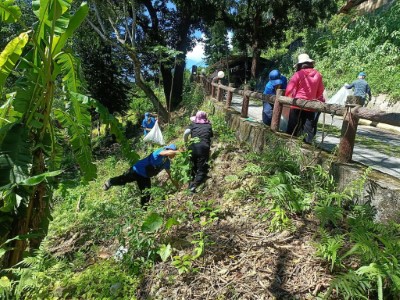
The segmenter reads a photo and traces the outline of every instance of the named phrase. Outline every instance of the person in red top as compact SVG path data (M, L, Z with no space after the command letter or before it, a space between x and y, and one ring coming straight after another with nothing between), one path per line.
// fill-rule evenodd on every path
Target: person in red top
M314 61L306 54L300 54L298 57L298 62L295 66L297 70L290 80L285 91L285 96L293 98L308 100L318 100L322 102L326 102L323 97L324 87L321 74L314 68ZM297 136L305 134L304 142L311 144L312 141L316 133L319 114L312 110L305 108L300 109L298 106L291 106L288 123L287 132L288 134Z

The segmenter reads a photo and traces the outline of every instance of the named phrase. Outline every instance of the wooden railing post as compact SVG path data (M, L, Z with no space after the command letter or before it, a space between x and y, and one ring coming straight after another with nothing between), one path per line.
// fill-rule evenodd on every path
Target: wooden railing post
M341 132L341 136L338 153L338 161L343 163L347 163L351 161L354 147L355 140L359 119L352 113L351 108L357 106L361 101L360 97L352 96L348 96L346 103L347 111L344 117Z
M214 98L215 96L215 86L213 85L214 81L214 79L211 79L211 97Z
M284 90L280 89L279 88L276 92L272 116L271 125L270 127L272 131L276 132L279 131L280 120L283 109L283 104L280 103L278 98L284 94Z
M233 96L233 92L230 90L228 90L226 102L226 108L229 108L231 105ZM234 83L229 83L229 87L232 88L234 87Z
M217 97L217 101L222 101L223 99L223 89L221 87L221 80L218 80L218 84Z
M248 117L249 99L251 98L245 93L249 90L249 87L245 85L243 93L243 97L241 113L241 117L246 118Z

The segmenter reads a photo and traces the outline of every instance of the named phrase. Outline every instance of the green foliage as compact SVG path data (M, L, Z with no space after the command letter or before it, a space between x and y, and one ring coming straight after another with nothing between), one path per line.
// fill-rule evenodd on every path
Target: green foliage
M190 82L189 80L185 80L184 91L182 103L186 110L191 116L195 114L203 102L205 98L205 92L202 86L194 82Z
M209 118L211 120L214 134L215 138L219 138L218 139L221 143L231 144L236 142L236 140L233 129L232 131L224 118L224 115L220 112L215 112L215 114L210 115Z
M178 270L179 274L182 274L187 273L192 270L192 262L193 258L192 255L188 254L187 254L180 256L178 255L173 257L172 265Z
M6 276L2 276L0 279L0 297L5 300L12 299L12 284L11 280L7 277Z
M162 261L164 262L171 256L172 252L172 248L170 244L166 245L165 244L161 245L157 252L157 254L159 254Z
M305 36L305 49L316 60L318 69L324 76L324 82L328 90L337 91L345 82L350 83L356 78L358 72L363 71L367 73L367 80L374 95L382 93L387 94L397 100L400 96L398 89L394 88L399 83L399 67L400 55L398 49L400 45L400 27L397 16L400 12L400 3L395 2L391 7L382 9L372 13L350 19L346 16L340 15L336 16L326 24L322 24L318 29L308 31ZM385 80L382 80L382 74L385 74Z
M201 201L198 206L192 206L191 209L193 216L193 218L195 222L199 222L202 227L204 227L208 225L213 223L219 219L218 215L220 211L220 207L215 207L215 201L213 200L210 200L206 201Z
M317 248L316 255L320 256L331 262L331 272L336 265L340 264L339 255L339 251L343 248L344 244L345 237L342 235L338 235L330 236L329 233L322 229L320 231L320 240L316 247Z
M173 163L171 167L171 171L172 177L176 180L182 185L188 183L191 179L190 173L191 167L191 152L190 150L186 150L177 154L173 160Z
M216 63L229 56L230 51L228 45L229 47L228 34L227 29L223 21L216 21L206 32L206 36L205 43L204 52L207 64L211 66Z
M182 274L191 272L195 272L199 271L195 268L193 268L193 262L201 256L204 252L205 246L210 243L207 237L201 230L200 232L194 233L192 237L198 237L190 242L195 246L190 254L186 254L173 256L172 265L177 269L179 274Z
M288 229L293 229L293 225L292 221L288 216L286 212L286 210L282 209L279 205L275 204L275 206L271 208L270 213L268 214L270 218L270 223L269 227L271 231L275 232L278 231L282 231Z
M144 221L141 227L142 232L147 233L151 233L157 231L161 227L163 223L163 219L162 218L159 214L155 213L151 213Z

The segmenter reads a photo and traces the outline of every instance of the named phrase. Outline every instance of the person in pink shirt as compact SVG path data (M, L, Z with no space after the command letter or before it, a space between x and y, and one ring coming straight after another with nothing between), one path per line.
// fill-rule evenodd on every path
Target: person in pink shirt
M296 68L296 72L291 78L288 84L284 95L293 98L308 100L317 100L323 102L325 101L323 97L324 87L321 74L314 68L314 60L311 59L308 54L300 54L298 57L298 62L295 66ZM311 144L312 141L316 133L319 113L305 107L301 109L296 106L291 106L289 117L287 130L286 132L291 135L298 136L305 134L304 142Z

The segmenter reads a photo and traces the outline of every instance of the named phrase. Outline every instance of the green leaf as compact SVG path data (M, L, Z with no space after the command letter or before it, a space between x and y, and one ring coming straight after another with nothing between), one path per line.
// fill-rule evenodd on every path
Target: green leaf
M20 183L20 185L33 186L38 184L44 180L49 177L54 177L59 175L64 172L62 171L64 170L57 170L59 171L48 172L35 176L27 178L27 179Z
M97 169L95 164L92 161L92 156L90 143L89 136L90 135L89 131L90 127L91 129L90 120L87 115L86 115L82 114L78 104L74 103L76 108L72 114L68 111L55 110L54 114L57 119L63 126L63 127L68 129L68 133L70 137L70 144L71 144L74 156L78 163L83 174L85 180L89 181L96 178ZM71 98L72 101L76 101L76 99ZM89 112L86 109L86 114ZM89 119L89 122L86 121Z
M21 198L15 194L11 188L10 189L5 191L1 196L3 200L3 204L0 208L0 211L3 212L10 212L14 210L15 208L19 206Z
M141 229L143 232L147 232L149 233L157 231L162 225L163 221L163 219L160 215L156 213L152 213L145 219L141 227Z
M6 249L2 248L0 248L0 259L3 257L6 252Z
M172 248L170 244L166 245L162 245L158 251L157 252L160 256L163 262L164 262L171 256L172 252Z
M13 23L19 20L22 14L20 8L17 6L12 4L16 1L12 0L6 0L0 2L0 21L7 23Z
M63 48L68 40L85 19L88 14L89 10L89 8L86 2L85 2L81 4L81 5L74 15L70 17L68 26L64 33L59 37L55 38L52 51L53 55L57 55Z
M0 55L0 93L1 93L6 80L9 75L14 68L14 67L21 55L24 48L27 43L29 38L28 34L24 32L17 37L10 41Z
M14 123L9 129L0 146L0 187L9 184L17 184L25 180L29 177L29 171L31 166L32 160L31 145L28 138L29 130L23 125L19 123Z
M121 127L121 125L117 119L113 115L109 113L108 109L100 103L94 99L84 95L78 93L70 92L74 97L83 103L86 103L91 106L96 108L96 112L98 112L100 116L101 121L106 125L110 125L110 133L115 135L117 140L121 145L124 156L128 159L130 164L134 164L139 159L139 155L134 151L132 150L130 145L125 136L124 132Z
M181 224L180 223L176 218L172 217L168 219L166 223L166 229L169 230L172 226L177 225Z
M66 86L67 86L69 91L74 92L79 92L79 87L80 89L81 83L79 77L80 64L78 59L74 57L71 53L63 53L57 58L57 62L60 66L63 74L64 74L63 81Z

